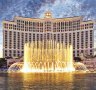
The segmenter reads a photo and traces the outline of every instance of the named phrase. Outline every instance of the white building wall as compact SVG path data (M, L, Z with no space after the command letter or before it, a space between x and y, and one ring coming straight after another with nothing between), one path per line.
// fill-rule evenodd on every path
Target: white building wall
M39 41L40 39L40 34L44 34L42 35L44 39L46 36L46 41L47 39L47 33L50 33L49 38L51 38L53 39L54 37L53 36L51 37L51 33L52 35L55 34L56 34L56 41L58 41L58 34L60 34L60 38L59 36L60 40L61 43L61 35L62 33L64 37L63 38L64 43L67 37L67 42L68 44L70 40L69 39L69 35L71 32L71 44L73 45L74 44L73 41L73 33L75 33L75 39L74 37L75 41L75 47L74 52L75 50L75 56L77 56L77 52L78 50L80 54L81 50L82 50L84 51L84 55L86 50L88 50L88 54L90 54L90 48L91 50L90 45L90 31L91 29L75 30L71 31L67 31L61 32L61 23L60 24L60 32L53 32L53 21L56 22L68 22L71 20L69 17L68 21L64 20L66 21L62 21L63 19L58 20L59 19L56 19L57 21L54 21L55 19L53 20L54 19L47 19L49 20L45 19L44 20L38 19L38 22L43 22L43 32L40 32L40 28L39 27L39 32L34 32L27 30L29 31L25 31L25 23L24 26L24 31L20 29L21 30L10 30L13 31L12 36L12 45L14 45L14 39L13 41L14 33L15 31L16 33L16 43L18 42L17 38L18 39L17 31L18 32L20 33L20 43L19 41L20 44L20 48L19 50L17 44L16 45L16 49L12 48L14 47L11 48L12 52L12 57L14 57L14 53L13 50L16 50L16 56L18 56L18 51L20 51L20 56L22 56L22 51L23 51L22 47L21 43L22 45L22 41L24 39L24 44L25 42L25 37L26 39L25 34L26 32L27 34L27 40L29 43L29 33L31 33L31 38L33 42L33 34L35 34L35 39L37 42L37 34L39 34ZM48 22L46 21L51 21L51 25L50 28L51 26L51 31L45 31L45 21ZM7 40L8 44L7 42L8 47L6 48L5 49L5 44L3 45L4 57L5 55L5 50L7 50L8 51L7 54L9 57L9 41L8 37L9 39L9 35L8 33ZM83 43L84 48L82 49L81 46L81 34L82 30L84 33L83 37L84 41L84 45ZM88 31L88 46L87 49L85 43L86 39L86 33L84 32ZM79 32L79 50L77 47L77 32ZM30 19L26 20L29 22L36 22L33 20L28 20ZM22 40L22 34L23 32L24 36L23 38ZM9 33L9 29L6 29L7 32ZM25 20L25 18L22 18L22 20ZM94 37L94 31L93 32L92 36L93 35ZM94 39L92 43L93 45L94 41ZM5 36L5 33L2 34ZM92 30L93 30L95 29L92 28ZM6 22L9 23L11 22ZM29 23L28 26L29 28ZM5 31L5 27L4 30ZM20 19L21 21L21 18ZM74 19L73 20L74 22Z

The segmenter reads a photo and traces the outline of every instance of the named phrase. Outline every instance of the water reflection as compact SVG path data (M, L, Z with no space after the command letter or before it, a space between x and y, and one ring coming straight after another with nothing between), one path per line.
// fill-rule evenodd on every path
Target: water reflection
M80 74L72 73L36 73L32 74L31 72L31 74L15 73L1 74L0 72L0 90L96 90L96 74L94 73L95 74L87 73L80 73L82 74L78 73Z
M8 78L8 74L2 73L0 73L0 90L7 90L8 84L7 80L8 82L8 80L7 76Z
M38 90L42 89L46 90L53 89L61 89L61 90L66 86L67 86L67 84L71 86L68 86L67 89L71 87L72 87L72 83L71 84L69 83L74 81L73 80L72 76L74 75L71 74L63 74L49 73L41 73L43 74L37 73L39 74L32 74L34 75L27 74L23 74L23 84L24 86L28 86L29 85L31 89L33 89L34 90L34 89ZM27 78L29 79L26 79Z

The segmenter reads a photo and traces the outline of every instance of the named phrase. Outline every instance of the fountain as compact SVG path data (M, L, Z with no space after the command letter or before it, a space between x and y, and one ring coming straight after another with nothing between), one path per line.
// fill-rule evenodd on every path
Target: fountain
M19 66L18 67L20 68L17 68L17 71L24 72L71 72L75 70L73 66L73 52L72 54L73 50L72 45L68 45L66 46L62 43L50 40L48 41L44 41L45 40L41 41L34 41L30 43L26 43L24 46L24 63L22 63L23 65L20 64L20 62L18 66L18 62L16 65L15 63L15 67ZM12 65L9 69L8 71L12 71L13 70L14 72L13 67L14 65ZM22 68L20 67L22 66Z
M46 41L46 43L43 41L35 41L31 43L26 43L24 47L24 65L21 71L24 72L69 72L74 71L73 62L73 55L72 51L73 53L72 47L71 45L67 45L65 48L65 45L62 43L58 43L55 41L54 41L50 40L52 41Z
M89 72L89 71L85 65L83 63L79 62L75 62L74 65L75 70L78 72L78 71L81 72Z
M72 45L69 45L69 44L65 46L65 44L60 42L53 41L53 40L46 41L42 40L44 41L34 41L30 43L25 43L24 48L24 63L16 63L10 66L10 69L9 67L8 72L13 72L13 71L17 72L16 71L28 73L29 72L71 72L75 71L75 69L73 63L73 49Z

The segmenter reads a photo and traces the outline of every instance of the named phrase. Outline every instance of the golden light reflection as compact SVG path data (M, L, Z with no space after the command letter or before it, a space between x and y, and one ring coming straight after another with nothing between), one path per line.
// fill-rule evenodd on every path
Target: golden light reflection
M74 79L73 81L74 77L74 74L70 73L24 73L22 74L23 80L22 79L23 83L23 87L24 86L32 85L30 87L33 89L31 90L36 90L34 89L38 90L36 89L43 90L48 90L52 89L53 86L54 88L54 90L56 89L57 90L57 89L60 90L58 89L63 90L64 88L62 86L66 87L68 90L71 90L70 87L73 87L73 83ZM65 86L65 84L66 82L68 86ZM24 89L29 89L26 87L24 87Z

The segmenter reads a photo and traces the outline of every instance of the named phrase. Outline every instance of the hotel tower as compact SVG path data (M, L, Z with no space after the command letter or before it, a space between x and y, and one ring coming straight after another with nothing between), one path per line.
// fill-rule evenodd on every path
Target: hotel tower
M83 21L83 17L77 17L59 18L53 18L51 12L47 11L48 12L45 12L44 18L33 18L19 17L15 16L13 21L6 21L8 20L3 21L3 57L8 57L6 56L15 57L23 56L24 54L24 44L27 42L41 41L43 40L45 41L51 39L49 40L54 40L61 43L61 42L66 44L64 45L71 44L73 45L73 55L76 57L80 55L80 53L83 53L85 55L94 55L94 21Z

